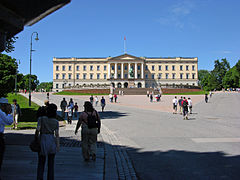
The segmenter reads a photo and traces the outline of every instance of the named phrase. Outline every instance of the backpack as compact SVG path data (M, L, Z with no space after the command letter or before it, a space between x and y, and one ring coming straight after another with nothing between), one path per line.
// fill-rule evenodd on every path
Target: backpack
M87 112L88 116L87 119L88 123L86 124L88 124L88 128L90 129L95 128L99 128L100 124L98 120L98 116L96 112L96 116L93 116L93 113L89 114Z
M183 103L183 108L187 108L188 103L187 105L187 101L184 100Z

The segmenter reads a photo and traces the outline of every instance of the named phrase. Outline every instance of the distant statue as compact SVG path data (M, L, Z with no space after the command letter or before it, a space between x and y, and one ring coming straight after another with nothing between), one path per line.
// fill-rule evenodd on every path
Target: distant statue
M130 77L133 78L134 77L134 73L132 68L130 68L129 71Z

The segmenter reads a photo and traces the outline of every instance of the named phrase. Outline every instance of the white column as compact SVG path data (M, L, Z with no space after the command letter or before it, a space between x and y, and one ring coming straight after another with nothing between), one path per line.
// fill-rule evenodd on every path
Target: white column
M144 76L144 65L145 64L141 63L141 77L143 80Z
M117 79L117 63L115 63L115 71L114 78Z
M109 62L108 67L108 79L110 79L111 75L111 66Z
M124 71L124 66L123 65L125 64L121 63L121 79L124 79L124 73L123 75Z
M130 62L128 65L128 78L130 78L130 75L129 71L131 67Z
M137 79L137 63L135 63L135 79Z

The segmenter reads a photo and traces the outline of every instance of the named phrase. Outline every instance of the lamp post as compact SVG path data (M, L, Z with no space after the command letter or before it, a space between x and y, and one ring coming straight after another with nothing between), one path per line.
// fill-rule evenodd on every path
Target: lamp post
M30 69L29 84L29 106L31 106L31 71L32 57L32 52L36 50L34 50L32 48L32 38L35 33L36 35L36 39L35 37L36 42L38 39L39 41L38 34L37 32L33 32L31 36L30 51Z
M15 95L17 94L17 75L18 75L18 67L16 71L16 77L15 77ZM17 63L19 65L20 64L20 60L19 60L19 63ZM17 61L16 62L17 62Z

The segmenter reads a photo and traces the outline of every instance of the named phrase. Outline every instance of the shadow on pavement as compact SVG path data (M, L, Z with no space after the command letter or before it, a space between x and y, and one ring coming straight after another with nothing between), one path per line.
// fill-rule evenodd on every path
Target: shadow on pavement
M175 180L190 179L198 180L207 179L235 179L239 179L240 175L240 155L234 156L230 156L221 151L211 152L196 152L180 150L158 151L152 151L144 152L140 149L132 148L124 146L114 146L110 144L103 142L99 142L97 147L105 145L109 146L114 149L120 149L120 151L126 151L133 164L135 170L139 179L171 179ZM30 141L33 139L33 135L26 135L20 134L6 133L6 152L9 145L29 145ZM71 144L66 143L61 145L65 147L79 147L81 143L79 140L72 140ZM21 163L16 163L16 167L12 168L11 173L19 172L19 169L24 168L28 168L26 163L23 168ZM23 157L19 157L18 150L16 148L16 156L8 157L8 161L22 160ZM67 164L75 163L73 161L68 162L66 157L62 165ZM61 142L67 141L71 142L71 139L62 137ZM8 167L8 163L3 163L3 171ZM79 172L78 168L71 170L74 171ZM105 155L105 160L108 156L107 152ZM115 157L119 153L114 153ZM38 158L34 156L29 158ZM81 172L78 176L81 177ZM17 176L20 174L16 174L16 178ZM83 162L77 162L80 163L85 163Z
M105 111L103 112L98 112L102 120L105 119L114 119L119 118L125 116L127 116L127 113L123 113L116 111Z

